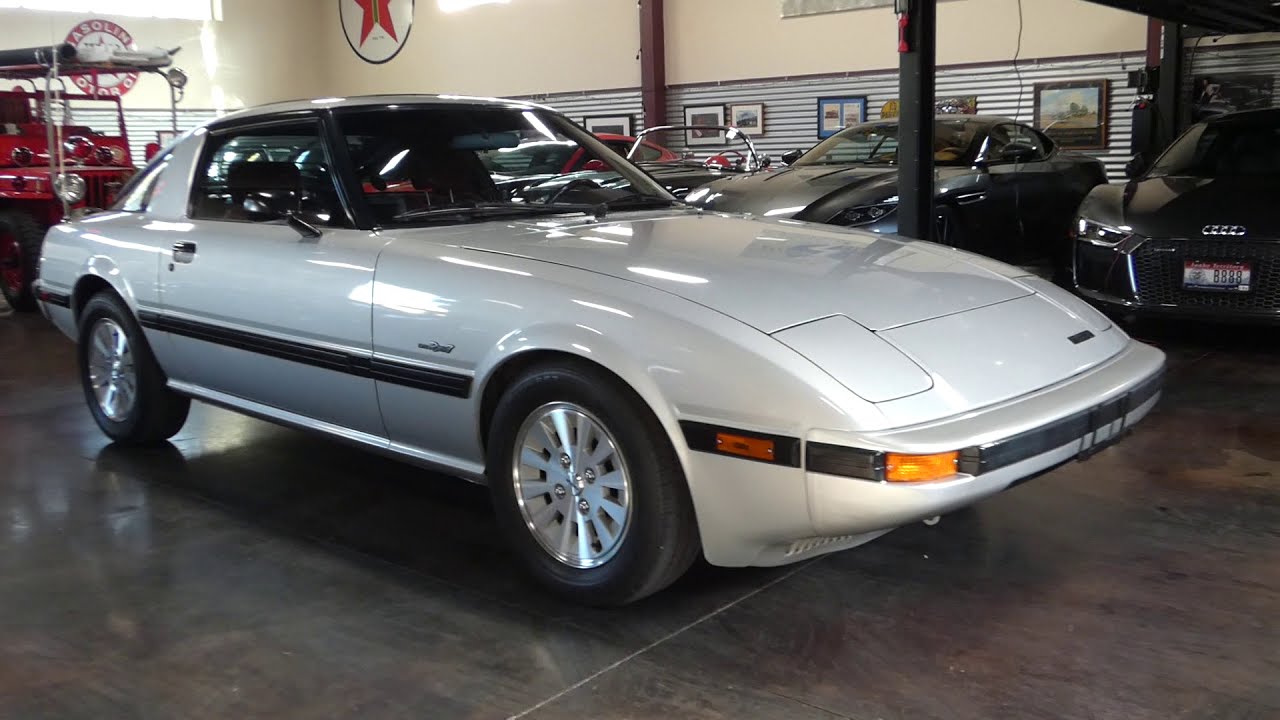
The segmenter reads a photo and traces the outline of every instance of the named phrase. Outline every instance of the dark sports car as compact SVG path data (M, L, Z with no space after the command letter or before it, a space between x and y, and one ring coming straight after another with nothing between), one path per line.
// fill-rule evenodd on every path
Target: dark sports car
M1035 262L1051 256L1064 268L1069 262L1069 234L1079 203L1094 186L1107 182L1104 167L1097 159L1061 151L1041 132L1007 118L970 115L939 115L935 121L936 196L938 207L937 241L1011 262ZM721 179L689 194L685 200L705 208L849 226L882 233L896 233L898 121L886 120L852 126L821 142L780 171Z
M660 137L667 133L685 133L695 126L673 125L648 128L637 135L630 147L619 149L610 143L611 148L624 155L675 196L682 198L695 189L717 180L766 170L771 162L769 157L758 153L752 140L746 132L731 126L697 126L702 131L721 130L723 143L709 150L709 156L702 160L691 157L668 159L647 159L643 151L646 146L656 146L647 138ZM579 189L590 190L597 187L626 188L626 180L599 160L593 160L581 172L540 176L535 180L530 176L518 187L495 176L499 186L514 196L530 202L542 202L551 197L573 197L567 194Z
M1079 209L1074 258L1074 279L1077 291L1090 299L1130 314L1170 314L1280 321L1280 213L1271 205L1280 195L1280 110L1272 109L1222 115L1192 126L1151 167L1126 184L1095 188Z

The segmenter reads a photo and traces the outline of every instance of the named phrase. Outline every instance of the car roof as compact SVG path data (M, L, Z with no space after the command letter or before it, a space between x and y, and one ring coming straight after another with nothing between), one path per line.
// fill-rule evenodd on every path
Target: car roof
M232 112L213 122L218 123L263 117L306 110L342 108L381 107L393 105L444 106L472 106L502 108L554 110L546 106L526 101L498 98L443 94L382 94L344 97L323 97L293 100L265 104Z
M990 115L974 115L955 113L937 114L934 118L935 122L961 120L973 122L985 125L994 125L1008 123L1017 123L1018 121L1009 117ZM900 117L864 121L861 125L898 124Z
M1221 124L1226 123L1235 124L1280 125L1280 108L1267 108L1252 110L1236 111L1205 119L1204 122L1211 124Z

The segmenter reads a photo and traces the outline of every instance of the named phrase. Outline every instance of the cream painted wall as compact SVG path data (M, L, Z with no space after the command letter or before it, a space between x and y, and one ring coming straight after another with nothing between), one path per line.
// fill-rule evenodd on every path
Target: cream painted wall
M486 95L508 95L634 87L640 85L638 10L636 0L516 0L504 5L482 5L457 13L442 13L436 0L417 0L414 24L406 46L389 62L378 66L364 62L348 48L337 13L327 1L321 15L326 26L322 37L325 92L337 95L388 92L440 92Z
M667 83L674 84L895 68L898 64L896 18L891 7L782 19L779 0L666 0ZM1145 49L1147 18L1080 0L1023 0L1024 27L1021 58L1035 58L1131 51ZM955 0L938 4L938 62L942 65L1011 60L1017 47L1018 0Z
M115 16L94 16L114 21L134 36L139 47L181 47L174 64L187 72L190 79L181 107L195 109L233 109L244 105L317 94L320 76L314 56L318 53L314 39L320 32L320 16L312 10L321 0L223 0L223 20L207 22ZM30 47L63 41L73 26L91 16L87 14L0 9L0 48ZM127 108L169 108L168 88L162 78L144 75L123 99Z

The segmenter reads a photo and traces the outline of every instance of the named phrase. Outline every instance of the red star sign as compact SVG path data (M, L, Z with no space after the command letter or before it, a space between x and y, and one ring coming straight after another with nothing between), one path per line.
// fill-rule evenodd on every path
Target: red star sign
M363 12L360 45L363 45L375 26L380 26L387 32L390 37L398 42L398 38L391 15L389 5L391 0L354 0L361 8Z

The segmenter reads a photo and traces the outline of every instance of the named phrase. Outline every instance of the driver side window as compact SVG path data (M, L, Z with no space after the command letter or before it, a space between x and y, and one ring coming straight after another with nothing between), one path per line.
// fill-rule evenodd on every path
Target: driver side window
M1018 161L1020 162L1036 162L1046 159L1049 153L1049 146L1044 138L1034 130L1026 126L1013 124L1001 124L993 127L989 132L984 157L988 162L998 163L1006 160L1005 153L1011 145L1030 147L1035 150L1035 155Z
M1030 146L1036 149L1036 155L1034 159L1038 161L1047 158L1050 148L1045 139L1037 132L1031 128L1023 125L1010 125L1009 128L1009 136L1012 142L1018 143Z
M197 219L243 222L273 222L293 213L316 225L335 226L343 224L344 216L325 148L314 122L215 134L210 138L194 182L190 214Z

